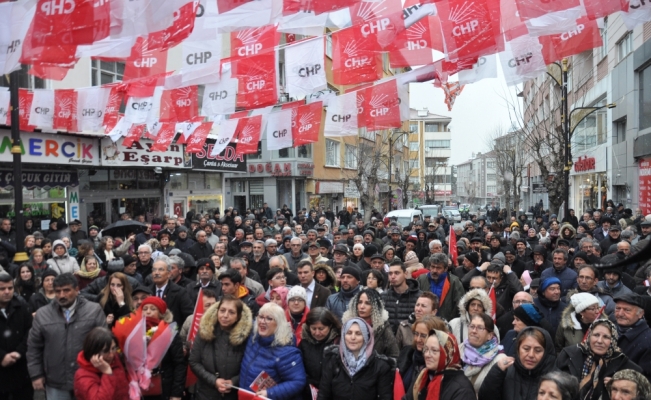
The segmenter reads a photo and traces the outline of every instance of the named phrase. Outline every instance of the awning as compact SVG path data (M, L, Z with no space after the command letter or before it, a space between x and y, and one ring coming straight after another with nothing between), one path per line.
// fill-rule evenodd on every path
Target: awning
M31 189L36 187L45 189L56 188L75 187L79 185L79 180L77 171L26 171L22 173L22 186L26 188ZM13 171L0 171L0 187L5 188L14 188L14 176Z

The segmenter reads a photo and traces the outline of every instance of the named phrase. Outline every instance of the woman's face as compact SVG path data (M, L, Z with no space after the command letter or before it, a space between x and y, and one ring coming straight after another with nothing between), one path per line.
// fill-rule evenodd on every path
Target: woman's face
M357 306L358 316L363 319L367 319L371 318L372 310L372 305L366 294L365 293L360 295L359 300Z
M143 306L142 310L142 314L146 317L158 319L160 319L160 313L157 307L152 304L147 304Z
M476 300L471 300L471 301L468 307L468 313L471 315L476 315L485 312L483 305L481 301L474 299Z
M491 339L492 340L493 332L488 332L482 319L480 318L473 318L468 328L468 340L472 347L478 348Z
M519 332L527 326L524 322L522 322L519 318L514 316L513 325L515 331L518 332Z
M114 277L111 279L110 286L111 289L124 289L124 287L122 283L119 278L115 277Z
M113 247L113 240L110 238L106 240L106 250L111 250Z
M558 222L554 221L553 220L551 224L550 222L550 227L555 230L559 228Z
M394 257L394 252L392 248L391 250L387 250L385 254L385 260L389 261L393 261Z
M285 286L286 282L286 278L284 274L285 273L280 272L275 275L274 276L269 282L269 286L270 285L272 289Z
M38 264L42 263L43 259L43 254L40 252L36 253L34 253L33 256L32 256L35 263Z
M536 235L536 231L534 230L529 230L528 232L528 236L531 237L535 237Z
M368 274L366 284L367 287L372 289L376 289L378 286L378 279L372 274Z
M47 276L43 281L43 288L47 291L52 291L53 289L53 284L55 277L51 276Z
M277 327L277 324L273 317L269 315L258 315L258 334L262 337L266 337L270 336L274 334Z
M523 231L528 231L530 227L528 224L524 224L523 227Z
M417 350L422 352L426 341L429 334L429 330L428 330L426 325L422 323L418 323L413 332L413 338L414 338L413 342Z
M237 310L233 302L222 302L219 307L218 312L218 319L221 329L228 329L236 323L237 319Z
M356 257L360 257L363 253L363 249L358 247L354 247L353 249L353 253Z
M436 335L431 335L427 339L423 348L423 353L425 361L426 368L431 371L436 371L438 367L440 355L440 346L438 338Z
M50 254L52 249L52 244L50 243L46 243L46 244L42 246L42 248L45 254Z
M327 275L325 271L323 270L318 270L315 274L316 279L320 282L322 282L326 280Z
M22 267L20 271L20 274L21 280L26 281L28 281L32 279L32 274L28 267Z
M331 329L331 328L323 324L319 321L317 321L317 322L309 326L310 332L314 339L318 341L321 341L327 338L330 333Z
M54 252L57 256L63 256L66 252L66 248L63 246L59 244L55 247Z
M303 313L306 307L306 303L304 299L297 297L294 298L288 300L288 308L290 312L290 313L297 314Z
M282 298L279 294L275 292L271 292L270 297L270 302L274 303L278 305L284 309L285 308L283 303Z
M358 324L354 322L350 327L345 334L345 343L348 350L354 353L359 352L364 344L364 340L362 332Z
M542 359L544 355L544 347L535 339L531 336L527 336L522 342L519 347L518 352L519 358L521 363L526 369L531 370L535 368L539 363Z
M612 340L611 332L606 326L602 325L597 325L592 331L590 338L589 345L592 351L597 355L602 356L606 354L611 344Z
M62 237L62 242L65 244L66 248L70 248L71 243L69 238L65 237L63 239Z
M562 395L557 386L555 382L548 380L546 380L541 382L538 392L537 400L562 400Z
M98 267L97 262L95 259L88 259L86 263L86 270L89 272L94 272L97 268Z
M541 232L539 233L543 236L545 236L547 232L545 228L541 227L539 232Z
M169 238L167 236L163 236L162 238L161 236L160 242L161 246L165 246L169 245Z
M114 341L111 342L111 347L102 351L101 355L104 360L105 361L110 365L113 361L118 349L117 345L118 344Z
M33 237L26 239L26 246L27 248L31 248L34 247L35 243L35 239Z

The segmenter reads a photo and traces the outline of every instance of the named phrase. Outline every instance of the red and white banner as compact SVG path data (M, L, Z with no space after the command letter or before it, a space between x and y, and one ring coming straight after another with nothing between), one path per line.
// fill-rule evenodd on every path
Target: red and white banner
M217 28L219 32L231 32L243 29L255 27L260 27L271 24L278 20L282 14L282 3L272 0L217 0L217 10L218 14L215 18L211 18L210 25Z
M126 122L133 124L144 124L147 122L150 111L154 108L154 96L150 97L141 98L137 97L130 97L126 104L124 118Z
M212 157L219 155L227 146L233 139L236 133L239 122L240 121L237 119L222 120L219 126L217 138L214 146L210 155Z
M477 63L473 64L472 69L465 69L458 72L459 83L463 85L480 81L481 80L491 78L497 78L497 63L495 55L480 56Z
M15 70L20 69L20 59L24 42L32 19L36 10L35 1L30 1L0 3L0 74L7 74Z
M333 72L332 79L335 84L346 85L370 82L380 79L382 75L382 63L381 54L372 39L368 37L365 38L357 29L348 28L332 33L332 39L333 55L332 66Z
M629 1L625 0L585 0L581 2L586 11L586 16L590 19L595 19L602 18L619 11L625 11L629 10ZM638 0L631 3L635 6L642 3Z
M358 120L356 92L350 92L330 99L327 111L324 132L324 136L329 137L358 136Z
M110 18L110 2L98 2L94 0L39 0L33 20L35 29L32 38L32 43L35 47L57 45L60 41L70 45L89 44L109 36Z
M191 68L204 66L212 66L216 68L219 68L222 55L222 41L220 35L215 34L218 38L190 40L183 41L182 46L182 68Z
M647 22L651 21L651 2L647 0L631 0L629 7L627 12L623 12L620 14L628 30L633 30L637 26Z
M236 154L256 154L258 151L258 144L260 141L262 125L262 115L261 115L240 119L237 128L237 135L238 141L236 147Z
M266 133L267 131L266 140L266 144L267 150L277 150L292 147L293 143L292 126L292 117L293 109L287 109L272 113L267 116Z
M238 79L225 79L215 84L205 85L203 93L203 97L201 115L209 117L234 113L236 109L237 91L238 83Z
M160 113L160 122L179 122L190 121L198 115L198 86L188 86L183 88L168 90L164 91L162 95Z
M292 134L294 141L294 147L317 142L320 130L323 110L323 103L319 101L298 107L292 108Z
M448 60L462 59L495 53L503 49L503 43L499 25L500 18L499 9L499 0L477 0L470 2L463 0L448 0L450 1L437 3L437 9L439 13L445 46Z
M206 122L200 124L200 126L195 129L194 132L186 142L186 146L185 151L188 153L197 153L203 150L203 146L213 126L213 122Z
M548 64L566 57L604 45L596 20L589 20L586 16L577 20L577 25L575 29L560 34L540 37L540 42L543 46L542 50L544 62Z
M524 21L553 13L570 9L581 5L580 0L549 1L531 0L511 0L516 2L520 18Z
M168 148L174 138L176 134L176 128L174 123L161 123L157 134L155 137L154 142L150 150L153 152L165 152Z
M117 122L107 134L114 143L122 137L124 137L128 132L131 129L132 123L128 122L125 117L121 117Z
M397 35L392 45L388 47L390 54L390 64L392 68L398 68L422 65L428 64L434 61L432 50L443 52L444 48L441 33L440 19L436 16L430 16L419 21Z
M402 5L400 0L379 0L377 1L363 1L355 4L350 7L350 14L352 23L355 28L363 37L374 41L378 48L385 48L391 44L399 33L405 30L404 19Z
M77 94L74 89L59 89L54 91L54 106L55 106L53 118L53 128L57 130L64 130L70 132L74 132L78 130L77 122L76 118L77 114Z
M33 91L33 97L30 109L28 124L39 128L51 130L53 125L54 105L54 91L46 89L37 89Z
M278 44L279 35L274 25L257 28L246 29L231 33L231 57L233 61L237 61L273 51L275 46Z
M367 124L367 129L371 130L375 130L393 128L398 128L402 125L400 115L400 107L399 109L400 99L398 93L397 82L393 79L366 89L368 100L367 106L365 111Z
M89 87L76 90L77 96L77 113L76 118L79 131L100 131L104 120L104 114L111 90L110 88L98 87Z
M546 63L543 57L542 50L542 46L537 38L524 35L507 42L505 51L499 54L502 69L507 85L515 85L538 76L546 70Z
M126 137L122 140L122 145L127 148L131 147L132 144L137 141L141 138L145 129L146 125L142 124L138 125L133 124L130 128L127 133Z
M127 59L124 74L123 80L126 81L139 78L152 76L165 73L167 61L167 50L149 49L150 43L149 38L138 38L132 49L130 57Z
M326 88L327 84L324 57L324 37L311 39L285 47L285 67L286 89L290 96L296 98L301 98L308 95Z
M233 64L233 77L237 78L238 82L237 107L249 109L258 108L277 104L278 97L276 67L277 63L275 51L251 57Z

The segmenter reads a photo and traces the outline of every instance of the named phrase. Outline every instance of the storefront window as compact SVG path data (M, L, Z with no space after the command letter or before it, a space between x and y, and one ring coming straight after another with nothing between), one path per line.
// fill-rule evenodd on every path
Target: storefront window
M187 175L184 173L172 173L170 176L169 188L173 190L187 190L188 188L188 182Z
M88 170L79 170L78 172L81 190L121 190L144 189L156 189L160 187L160 176L156 174L151 170L145 169L105 169L99 170L92 169Z
M281 208L283 204L287 204L288 207L292 207L292 180L277 180L277 204L278 208ZM294 212L296 211L292 210Z
M190 210L194 210L195 212L203 214L208 213L212 216L219 208L220 212L223 208L222 199L222 195L207 195L203 196L188 196L189 206Z
M305 206L303 203L303 198L305 191L305 181L300 180L296 180L295 187L296 191L295 189L296 195L295 193L296 205L295 203L296 210L294 210L294 212L301 209Z
M47 189L38 188L30 189L23 188L23 213L24 217L33 219L34 225L37 229L41 228L40 220L44 220L48 221L53 218L57 219L61 218L66 219L66 190L57 188ZM1 188L0 191L0 217L15 218L14 199L13 190Z
M188 190L201 190L205 189L204 174L200 172L191 172L187 174L188 176Z
M123 213L128 213L133 218L138 215L145 215L146 220L151 220L150 215L161 215L160 202L160 198L156 197L151 198L131 198L115 199L111 200L111 221L118 221Z
M596 173L592 174L587 174L579 175L574 177L575 193L575 206L577 214L590 210L599 208L608 200L608 182L606 173Z
M206 189L213 190L221 190L222 188L222 174L220 173L206 173L206 179L205 177L206 185Z

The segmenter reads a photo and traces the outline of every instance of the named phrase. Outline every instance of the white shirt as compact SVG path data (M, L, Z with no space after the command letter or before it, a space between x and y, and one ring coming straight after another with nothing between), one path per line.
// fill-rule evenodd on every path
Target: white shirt
M312 281L309 286L305 288L307 296L307 307L310 307L314 293L315 285L316 283L314 279Z
M155 296L161 298L163 298L165 290L168 284L167 282L165 285L159 288L160 287L156 287L156 289L154 295ZM159 296L158 294L160 290L161 295Z

